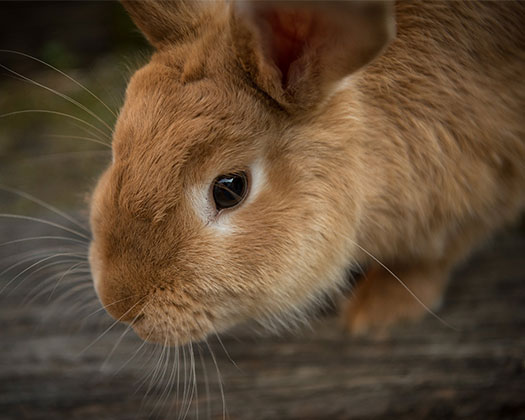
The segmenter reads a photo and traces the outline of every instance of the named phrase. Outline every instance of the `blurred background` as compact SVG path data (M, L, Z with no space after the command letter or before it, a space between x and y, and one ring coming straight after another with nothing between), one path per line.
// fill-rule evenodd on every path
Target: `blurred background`
M150 51L141 34L136 30L118 2L114 1L0 1L0 48L14 52L0 51L0 183L33 193L67 210L80 204L84 193L90 190L94 179L109 160L109 149L98 142L109 143L110 129L123 99L126 82L131 73L148 58ZM29 206L29 200L1 194L4 210L21 211ZM49 66L68 74L74 81Z
M169 419L176 418L287 419L525 419L525 234L515 227L503 233L473 257L456 274L439 315L457 329L451 329L428 316L421 324L398 327L390 337L346 337L332 315L312 323L312 328L274 336L258 336L241 329L194 348L168 353L157 346L145 345L122 325L112 326L112 321L99 310L86 266L74 259L86 254L86 242L78 234L85 235L86 197L102 169L109 163L111 128L122 101L127 80L152 52L117 1L1 1L0 10L0 213L0 419ZM56 254L67 254L67 259L45 263L46 267L32 265ZM80 221L79 225L44 206L51 205ZM28 219L17 219L9 216L20 215L60 224L62 228ZM65 239L35 239L58 235Z

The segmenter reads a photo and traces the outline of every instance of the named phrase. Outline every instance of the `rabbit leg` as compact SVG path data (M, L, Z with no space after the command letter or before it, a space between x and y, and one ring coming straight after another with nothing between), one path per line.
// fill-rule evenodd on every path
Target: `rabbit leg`
M401 265L389 267L389 271L383 267L375 266L365 274L363 279L356 287L352 295L345 304L343 312L343 322L347 330L356 335L371 333L383 334L393 325L405 321L411 321L420 319L427 313L429 309L434 310L440 305L443 292L450 274L450 265L441 262L425 263L407 266Z

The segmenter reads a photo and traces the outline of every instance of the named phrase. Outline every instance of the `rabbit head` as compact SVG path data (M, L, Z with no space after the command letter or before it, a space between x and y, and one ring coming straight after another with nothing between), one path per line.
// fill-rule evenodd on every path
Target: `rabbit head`
M92 244L89 251L96 292L112 317L131 324L141 338L175 345L202 338L248 319L267 319L303 309L324 293L341 285L353 250L351 239L358 223L362 182L359 141L350 153L348 145L349 132L359 139L359 121L348 118L343 127L331 102L344 79L367 64L382 51L393 35L393 18L389 3L321 2L253 2L228 4L221 2L123 1L125 8L156 50L148 64L133 75L113 136L113 161L98 181L91 203Z

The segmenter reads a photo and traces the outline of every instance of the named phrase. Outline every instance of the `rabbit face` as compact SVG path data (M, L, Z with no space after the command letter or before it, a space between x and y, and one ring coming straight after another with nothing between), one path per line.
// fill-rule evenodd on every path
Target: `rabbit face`
M281 112L274 110L247 87L220 86L206 78L187 84L177 81L178 75L159 56L135 75L129 85L126 101L115 130L113 149L113 162L100 179L92 198L91 221L94 238L90 256L97 292L107 311L117 319L132 323L138 334L145 339L176 344L198 339L248 318L279 314L301 306L335 284L343 272L346 260L337 250L344 239L333 227L334 222L346 233L352 225L350 218L358 193L345 169L353 161L333 138L325 139L320 128L305 124L289 125ZM214 182L220 175L245 173L246 190L243 199L232 208L218 208L213 195Z
M319 103L329 103L335 82L376 55L388 39L388 24L376 25L378 17L373 14L368 26L376 28L361 46L355 39L342 45L350 54L346 62L333 54L334 39L343 38L347 27L337 3L325 16L310 2L298 21L302 28L293 42L260 41L269 23L276 35L294 12L285 6L283 20L270 10L231 10L223 4L132 2L124 4L157 49L149 64L136 73L128 86L125 103L116 126L113 143L113 162L100 179L92 197L91 220L93 235L90 258L97 293L110 314L121 321L130 322L143 339L175 344L197 340L249 318L263 319L302 309L324 293L338 287L351 257L351 239L357 223L358 205L362 192L361 149L347 140L360 130L355 120L339 128L325 118L319 118ZM271 45L285 45L285 50L271 52ZM355 5L348 3L353 18Z

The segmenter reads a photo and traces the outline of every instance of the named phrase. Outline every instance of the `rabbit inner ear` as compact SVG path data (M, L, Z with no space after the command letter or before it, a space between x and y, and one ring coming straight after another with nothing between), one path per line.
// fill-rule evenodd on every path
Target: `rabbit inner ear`
M304 50L308 42L313 48L316 22L313 15L302 10L286 9L278 11L274 9L270 9L261 13L263 19L267 22L268 50L271 59L280 70L282 77L282 86L286 88L291 65L304 55Z
M378 55L393 37L395 30L393 8L390 2L325 1L321 2L309 1L238 1L235 5L237 16L252 31L253 41L248 48L259 57L257 66L260 80L268 79L269 67L280 71L278 85L298 102L308 97L312 101L320 99L314 97L333 84L362 67ZM251 59L245 48L238 48L242 51L240 59L245 61Z

